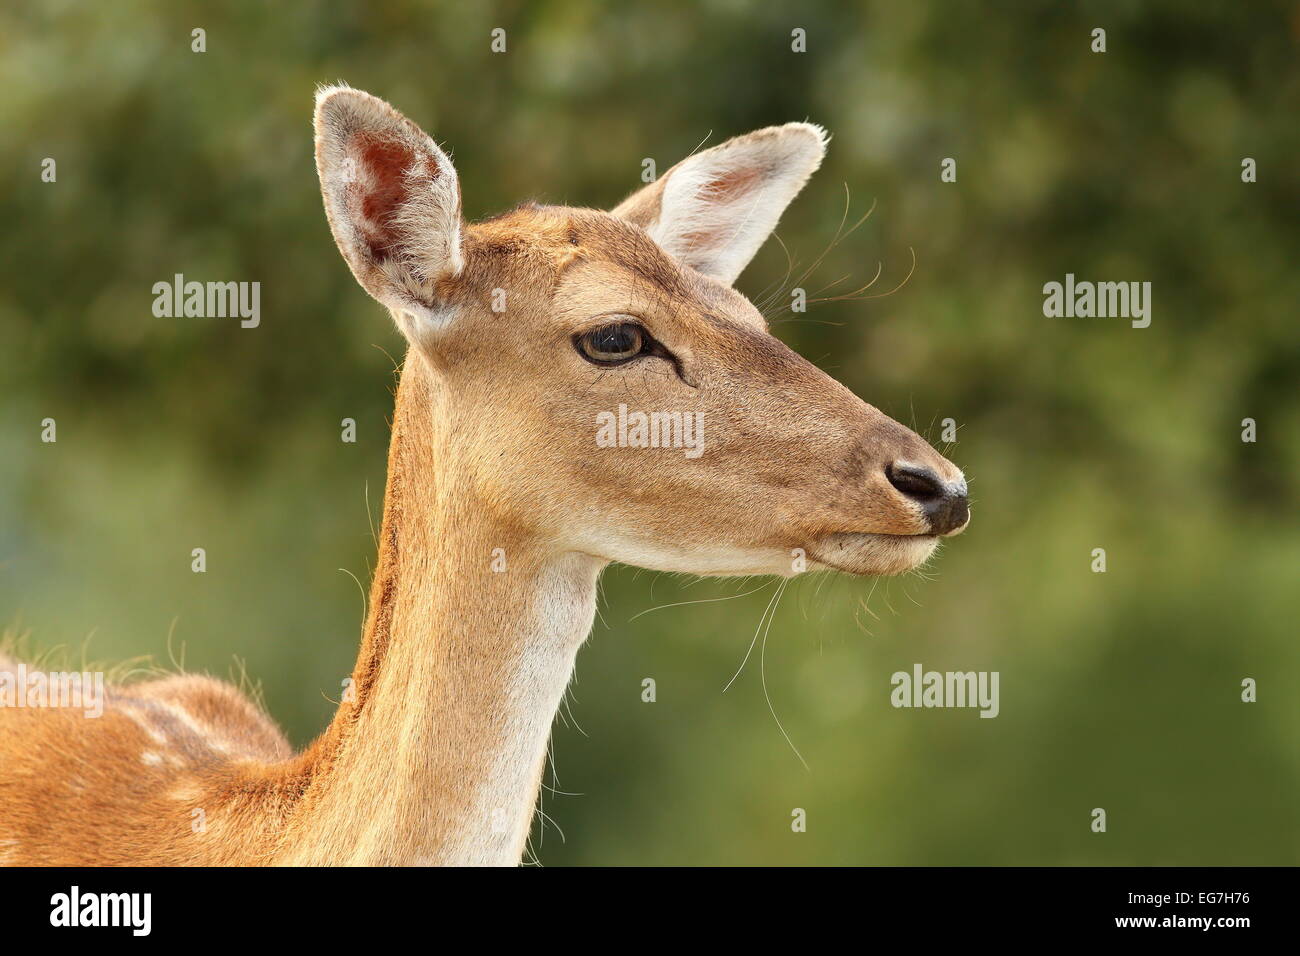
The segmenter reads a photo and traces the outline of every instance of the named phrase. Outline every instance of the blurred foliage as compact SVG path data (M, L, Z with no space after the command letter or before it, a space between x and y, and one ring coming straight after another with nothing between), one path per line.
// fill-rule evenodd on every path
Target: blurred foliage
M636 185L643 156L666 168L695 147L767 124L809 117L834 133L828 161L739 284L752 294L832 246L807 287L847 290L882 272L875 298L774 315L774 331L877 406L935 439L944 416L962 423L951 456L972 476L976 521L923 576L876 582L817 576L790 585L758 654L725 695L775 584L683 580L617 568L606 575L602 612L557 731L536 849L542 863L1295 863L1300 855L1300 670L1296 638L1300 476L1297 62L1300 10L1293 2L1194 4L1171 0L986 5L929 2L377 3L45 2L0 9L0 213L8 226L0 236L0 620L102 659L150 653L225 675L237 655L298 744L323 728L353 655L373 552L399 338L339 261L320 208L309 126L313 87L338 78L387 98L453 149L473 219L528 199L607 207ZM928 668L1001 671L1002 715L891 709L889 674L919 661ZM262 282L262 324L152 317L152 284L174 275ZM1064 277L1153 282L1153 323L1042 317L1042 285ZM876 204L861 229L833 244L847 197L850 223ZM359 421L358 444L338 442L340 418ZM190 548L207 547L208 574L189 572ZM1259 680L1259 703L1240 704L1240 680ZM489 53L489 30L507 28L508 53ZM1089 832L1091 808L1108 809L1109 833ZM1091 548L1107 548L1109 573L1089 572ZM45 416L58 420L58 444L37 441ZM773 718L767 699L811 768L805 771ZM939 162L958 159L958 183L940 183ZM642 677L657 678L658 703L640 702ZM1259 420L1258 443L1238 439L1245 416ZM57 184L39 181L42 158L57 158ZM1089 52L1095 26L1108 29L1108 53ZM808 810L808 833L790 832L793 807ZM1244 156L1258 160L1258 183L1240 182ZM790 52L792 28L807 29L808 53ZM192 28L207 29L207 53L190 52Z

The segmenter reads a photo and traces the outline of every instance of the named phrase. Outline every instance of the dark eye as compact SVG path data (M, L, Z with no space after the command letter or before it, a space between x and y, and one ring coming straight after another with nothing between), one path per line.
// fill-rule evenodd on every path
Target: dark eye
M584 357L597 365L615 365L629 361L645 351L650 338L640 325L628 321L604 326L579 335L575 339L575 345Z

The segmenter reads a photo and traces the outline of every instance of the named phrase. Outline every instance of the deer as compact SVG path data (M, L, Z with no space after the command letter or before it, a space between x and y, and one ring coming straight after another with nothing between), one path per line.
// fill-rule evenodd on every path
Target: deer
M611 562L702 576L794 575L801 554L808 570L883 577L916 569L970 522L966 478L918 434L877 410L770 333L762 313L733 285L826 154L827 132L805 121L764 128L694 153L608 211L530 202L473 225L463 220L459 174L435 140L385 101L344 84L319 89L314 116L316 166L330 233L356 280L392 317L407 346L396 394L376 566L350 688L321 736L296 754L272 719L232 684L192 673L110 685L97 720L67 708L0 708L0 863L15 865L299 866L520 865L527 848L553 721L596 612L598 578ZM618 407L695 414L703 424L702 454L630 442L597 446L596 421Z

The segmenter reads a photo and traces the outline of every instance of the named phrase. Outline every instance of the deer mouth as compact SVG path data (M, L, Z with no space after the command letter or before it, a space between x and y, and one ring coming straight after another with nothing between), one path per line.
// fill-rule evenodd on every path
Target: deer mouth
M824 567L856 575L885 575L900 574L919 567L933 555L940 542L940 536L933 534L894 534L849 532L833 534L822 539L808 550L808 556Z

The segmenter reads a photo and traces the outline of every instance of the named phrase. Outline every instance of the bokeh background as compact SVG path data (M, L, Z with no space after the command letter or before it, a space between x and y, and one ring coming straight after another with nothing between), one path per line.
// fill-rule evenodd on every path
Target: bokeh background
M1300 10L1294 2L1189 4L1179 1L1014 4L765 2L651 3L78 3L49 0L0 9L0 620L39 650L60 645L99 661L143 655L261 682L266 704L298 745L324 728L354 656L379 515L399 336L352 279L330 240L314 175L309 120L314 85L339 79L387 98L453 149L471 219L529 199L608 207L636 185L645 156L663 170L696 147L768 124L810 117L834 133L828 160L738 284L752 296L831 245L843 215L873 215L831 249L805 286L845 291L881 272L877 297L773 315L774 332L883 410L935 439L945 416L961 424L950 454L971 476L975 521L924 574L880 582L823 577L796 580L782 596L765 643L728 692L775 584L688 580L615 567L560 723L534 850L540 863L1295 864L1300 856L1300 661L1298 657L1300 188L1297 184ZM1001 716L890 708L890 673L924 667L1001 672ZM1082 279L1153 282L1153 324L1142 331L1119 319L1045 319L1041 286L1070 272ZM244 331L234 319L155 319L151 286L174 275L262 283L262 326ZM358 420L357 444L339 442L341 418ZM42 418L57 419L57 444L39 442ZM1090 832L1092 808L1108 810L1108 833ZM492 28L507 29L507 53L489 52ZM958 160L958 182L940 182L942 158ZM1241 182L1242 157L1258 161L1258 183ZM1092 28L1107 29L1108 52L1090 52ZM1258 703L1240 702L1244 677L1258 680ZM40 182L42 158L57 159L57 183ZM207 574L189 570L195 546L207 548ZM1242 418L1258 420L1258 442L1241 442ZM207 53L190 52L192 28L207 30ZM657 680L657 703L641 702L642 678ZM793 28L806 29L808 52L790 51ZM791 832L792 809L807 810L807 833ZM1096 547L1107 549L1108 572L1089 569Z

